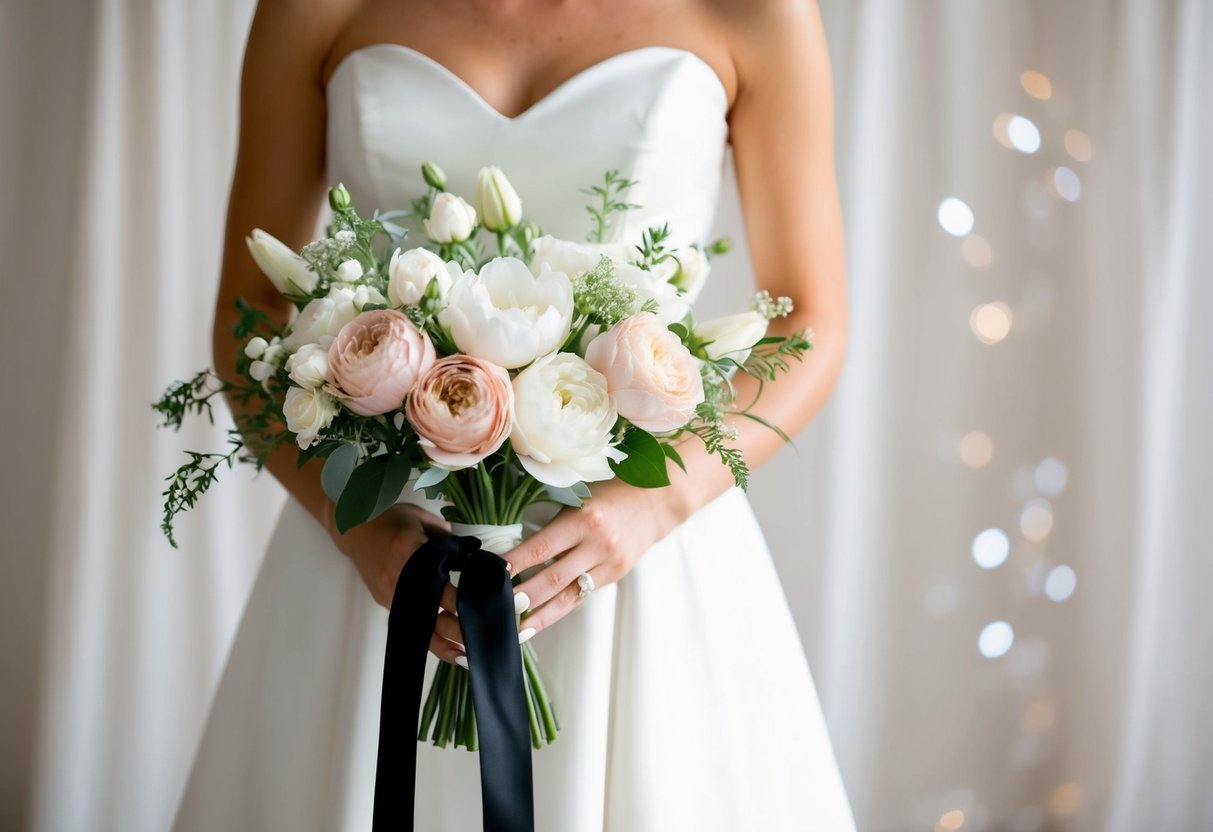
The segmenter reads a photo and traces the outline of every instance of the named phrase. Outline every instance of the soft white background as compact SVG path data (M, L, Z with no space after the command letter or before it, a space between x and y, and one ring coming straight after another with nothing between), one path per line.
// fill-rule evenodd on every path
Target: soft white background
M1186 832L1213 827L1213 624L1206 610L1213 587L1213 283L1208 265L1213 254L1213 6L1200 0L1015 1L823 0L836 78L838 162L847 229L853 329L849 362L833 400L791 449L758 473L751 493L775 552L817 679L848 788L863 830L1043 829ZM0 263L0 390L5 426L0 573L0 828L152 831L166 829L263 544L283 495L271 480L235 472L181 528L182 550L169 550L157 531L160 482L186 447L219 446L221 433L198 424L178 437L156 433L148 404L168 381L208 362L207 335L234 138L239 63L253 2L9 0L0 6ZM973 267L935 218L946 196L968 202L993 256L989 267ZM1039 152L1025 155L996 142L991 125L1004 111L1029 116L1043 133ZM711 308L724 310L749 291L744 251L718 262ZM998 300L1012 309L1012 330L999 344L982 344L969 325L974 308ZM975 534L995 526L1010 535L1010 558L996 569L979 569L969 551ZM1016 641L1002 658L982 658L977 634L994 619L1011 623ZM1058 563L1075 569L1078 589L1062 604L1041 595L1042 578ZM991 462L975 469L961 462L960 437L976 429L992 438ZM1061 493L1040 493L1033 471L1047 457L1064 462L1069 477ZM1077 202L1062 201L1045 183L1056 165L1072 167L1083 186ZM1054 95L1044 102L1026 95L1019 73L1030 68L1050 76ZM1092 161L1070 160L1061 143L1068 127L1091 135ZM1051 533L1029 541L1019 529L1025 507L1030 518L1052 517ZM742 238L731 194L722 209L721 229Z

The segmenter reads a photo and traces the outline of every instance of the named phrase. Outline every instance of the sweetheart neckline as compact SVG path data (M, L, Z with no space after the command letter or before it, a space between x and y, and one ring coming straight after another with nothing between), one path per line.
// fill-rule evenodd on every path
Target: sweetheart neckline
M730 105L727 87L716 69L696 53L687 49L662 45L652 45L637 47L612 54L574 73L515 116L505 115L486 100L482 94L462 77L442 63L423 52L407 45L394 42L377 42L358 47L346 53L334 67L325 84L326 95L334 81L355 55L381 49L387 49L413 58L420 63L431 68L452 82L484 110L504 123L511 124L525 121L535 112L556 99L568 89L623 59L654 51L662 51L675 53L701 67L711 78L722 102L722 117L727 115Z

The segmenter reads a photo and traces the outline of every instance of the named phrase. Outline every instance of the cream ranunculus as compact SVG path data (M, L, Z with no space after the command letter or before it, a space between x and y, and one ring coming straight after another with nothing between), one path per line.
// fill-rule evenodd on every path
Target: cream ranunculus
M765 336L768 326L767 319L755 311L744 312L706 321L694 326L694 335L700 340L708 342L703 349L710 359L729 357L742 364L747 359L753 346Z
M455 278L463 273L455 262L447 263L428 249L418 247L403 252L398 249L392 255L389 265L388 297L393 307L407 306L419 306L431 280L437 280L440 301L444 301Z
M627 456L611 444L612 431L618 416L606 386L606 379L583 359L574 354L556 352L542 356L513 379L515 411L511 442L524 468L539 481L555 487L569 487L576 483L610 479L613 475L607 460L621 461Z
M437 195L432 204L429 218L424 221L425 233L434 241L442 244L461 242L469 238L475 226L477 217L475 209L463 199L449 192L442 192Z
M254 229L251 236L246 237L246 243L255 262L280 293L293 296L307 295L314 291L318 283L318 275L309 268L305 260L279 240L261 229Z
M518 224L522 215L522 203L517 193L502 171L497 166L487 166L479 171L475 206L485 228L494 232L503 232Z
M285 364L285 368L288 375L295 383L305 388L317 389L322 387L329 381L328 362L328 349L318 344L305 344L288 358Z
M283 410L288 430L296 434L296 441L301 449L307 449L317 438L320 432L329 426L338 411L337 401L325 391L291 387L286 393Z
M586 349L586 361L604 376L619 414L644 430L660 433L681 427L689 421L705 396L698 361L674 334L652 314L642 313L623 320L594 339Z
M453 470L472 466L497 450L509 436L512 423L514 395L509 375L502 367L469 355L456 354L438 360L417 381L407 397L406 417L419 436L419 443L426 456L439 466Z
M523 261L510 257L498 257L483 266L478 274L469 271L455 281L451 289L448 306L439 313L438 320L451 334L460 351L488 360L508 369L523 367L540 356L558 349L569 335L573 311L573 294L571 282L565 273L544 269L535 277Z
M361 313L342 329L329 347L328 362L332 383L327 389L339 398L354 413L364 416L378 415L398 409L417 378L433 364L436 358L436 351L428 336L420 330L401 312L385 309Z

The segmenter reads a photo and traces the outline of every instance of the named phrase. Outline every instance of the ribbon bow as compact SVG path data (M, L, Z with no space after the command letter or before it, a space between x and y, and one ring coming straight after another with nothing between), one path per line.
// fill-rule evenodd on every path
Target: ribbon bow
M457 609L471 673L471 690L478 730L484 832L534 832L534 817L530 735L511 581L503 558L482 549L476 537L454 535L427 540L405 563L396 586L389 615L382 694L373 819L374 832L412 831L416 783L417 730L428 646L435 627L441 595L452 571L462 572L457 593Z

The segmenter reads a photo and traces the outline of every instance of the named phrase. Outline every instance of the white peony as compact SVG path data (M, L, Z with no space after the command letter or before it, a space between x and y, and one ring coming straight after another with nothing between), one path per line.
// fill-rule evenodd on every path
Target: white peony
M372 287L338 284L331 287L327 296L310 301L292 322L290 334L281 342L288 351L296 352L305 344L318 344L325 346L368 304L387 304L380 292Z
M328 348L317 344L305 344L286 361L285 368L291 380L302 387L314 389L322 387L329 381Z
M307 449L317 438L320 431L328 427L337 413L339 406L335 398L323 391L292 387L286 393L283 410L289 430L297 435L296 440L301 449Z
M460 197L448 192L443 192L436 196L431 207L430 217L424 221L425 233L436 243L449 243L462 242L470 237L475 226L477 218L475 209Z
M497 257L482 267L479 273L467 272L455 281L450 291L448 306L439 313L438 320L451 334L460 351L495 363L507 369L523 367L540 356L558 349L570 333L573 310L573 287L566 274L545 268L535 277L524 262L512 257Z
M255 262L280 293L294 296L307 295L314 291L319 279L317 274L309 269L307 262L295 252L279 240L261 229L254 229L251 236L246 237L246 243Z
M388 296L392 307L418 306L431 280L437 280L440 301L445 301L454 280L462 274L462 269L453 261L446 263L434 253L421 247L402 252L399 248L394 252L389 263Z
M501 170L495 166L487 166L479 171L475 206L486 229L495 232L503 232L518 224L522 215L522 203L516 191Z
M747 359L753 346L767 334L768 322L765 317L754 311L748 311L698 323L694 328L694 335L701 340L708 341L704 349L709 358L714 359L729 357L742 364Z
M511 443L525 469L540 482L557 487L569 487L580 481L588 482L608 479L613 476L607 460L621 461L627 456L609 442L618 416L607 390L606 379L583 359L572 353L549 353L537 359L513 379L515 406Z

